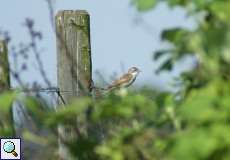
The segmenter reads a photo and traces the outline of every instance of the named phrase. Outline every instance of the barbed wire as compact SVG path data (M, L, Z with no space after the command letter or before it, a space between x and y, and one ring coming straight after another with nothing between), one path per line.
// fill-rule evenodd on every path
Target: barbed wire
M66 104L66 103L61 93L62 92L67 92L71 93L73 91L63 91L62 89L62 91L57 87L50 87L46 88L25 88L21 89L15 88L10 88L10 89L15 91L18 92L55 92L61 100L64 105Z
M47 88L24 88L20 89L16 88L10 88L10 89L15 91L18 92L52 92L56 93L61 100L64 105L66 105L66 103L62 94L60 93L71 93L74 91L60 90L60 88L56 87L49 87ZM102 90L100 91L104 90L104 91L108 89L104 88L102 88L93 86L91 89Z

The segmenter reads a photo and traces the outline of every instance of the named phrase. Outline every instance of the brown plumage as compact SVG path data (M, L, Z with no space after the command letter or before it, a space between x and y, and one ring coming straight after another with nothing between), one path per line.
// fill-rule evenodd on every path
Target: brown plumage
M137 67L133 67L129 69L128 73L127 73L123 75L117 80L116 80L113 82L111 82L113 83L106 88L109 90L116 88L127 87L131 85L136 79L136 78L140 71Z

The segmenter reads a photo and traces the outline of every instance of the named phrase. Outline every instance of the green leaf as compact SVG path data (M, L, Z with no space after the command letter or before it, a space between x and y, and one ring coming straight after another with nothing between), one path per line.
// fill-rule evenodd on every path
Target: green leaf
M162 40L167 40L174 43L179 41L183 38L189 34L187 33L189 33L191 32L187 30L182 28L176 28L172 29L164 30L161 36L162 38Z
M183 159L190 160L200 160L209 159L209 157L213 151L214 151L218 143L216 138L210 135L209 130L201 128L197 128L190 131L184 133L178 134L177 135L174 140L175 142L174 141L175 146L172 146L171 150L171 154L173 158L173 159L180 160L185 160Z
M161 71L164 70L170 71L173 67L173 59L171 58L169 58L163 62L160 66L161 67L157 67L159 68L155 71L157 74Z
M175 6L179 5L180 6L184 6L188 4L189 2L189 0L169 0L167 1L170 7L171 5L172 7Z
M15 99L17 95L15 92L6 92L0 95L0 136L2 137L6 137L13 136L15 134L14 129L13 119L12 110L12 106L13 102Z
M220 1L213 1L210 5L211 10L214 14L218 16L218 18L219 18L224 21L228 21L230 17L230 9L229 11L230 2L228 1L218 0Z
M85 122L85 114L88 108L92 103L92 101L88 98L82 98L80 99L76 99L75 101L68 105L63 107L61 107L55 112L50 112L47 116L45 124L52 127L57 125L61 123L63 124L67 124L71 125L75 124L77 116L79 121L82 117Z
M134 6L135 4L138 10L143 12L144 11L148 11L156 6L156 5L158 1L159 0L133 0L132 3Z
M153 60L157 60L163 56L164 55L169 54L171 50L160 50L158 51L157 51L154 53Z
M1 114L3 112L8 112L11 107L12 104L15 99L17 94L14 92L6 92L0 95L0 110Z

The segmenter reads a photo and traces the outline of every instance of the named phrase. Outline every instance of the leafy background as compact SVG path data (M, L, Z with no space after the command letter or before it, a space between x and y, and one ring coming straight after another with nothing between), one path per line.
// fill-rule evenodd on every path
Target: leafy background
M183 28L174 28L168 29L162 32L161 37L162 41L166 41L172 44L170 48L157 51L153 57L156 61L166 57L157 72L172 70L175 64L184 57L188 56L196 59L196 65L188 72L183 73L179 78L175 80L180 89L175 93L154 91L156 90L147 88L124 90L118 90L99 99L92 99L88 97L77 99L65 108L60 109L55 112L43 103L35 98L27 98L23 100L31 119L35 122L35 126L36 130L48 130L49 134L45 136L36 134L25 129L22 131L22 135L26 140L40 145L40 147L46 148L42 155L46 155L46 159L56 159L58 151L57 144L57 132L56 128L61 124L75 128L78 133L78 137L71 137L66 143L72 156L76 159L85 160L91 159L100 160L182 160L227 160L230 156L230 129L229 125L230 121L230 89L229 74L230 60L229 47L230 19L229 0L196 0L192 1L186 0L163 0L170 8L179 7L184 8L187 12L187 17L193 17L196 19L197 27L191 30ZM17 97L17 93L7 92L0 95L0 132L1 136L13 136L15 133L11 113L11 104ZM154 9L162 1L152 0L132 0L131 4L135 6L139 12L147 12ZM25 149L25 154L30 154Z

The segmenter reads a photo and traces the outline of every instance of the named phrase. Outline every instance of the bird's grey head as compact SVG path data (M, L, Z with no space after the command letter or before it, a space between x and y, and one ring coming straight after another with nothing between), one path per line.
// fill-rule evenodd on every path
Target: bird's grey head
M128 71L128 73L135 75L139 74L141 72L140 69L139 69L136 67L131 67Z

